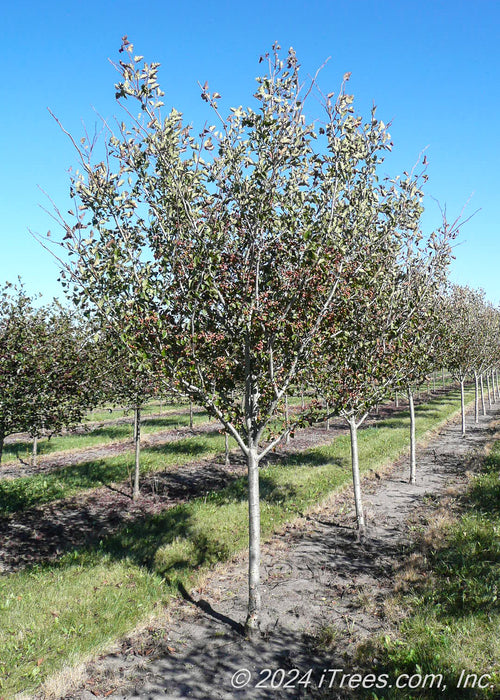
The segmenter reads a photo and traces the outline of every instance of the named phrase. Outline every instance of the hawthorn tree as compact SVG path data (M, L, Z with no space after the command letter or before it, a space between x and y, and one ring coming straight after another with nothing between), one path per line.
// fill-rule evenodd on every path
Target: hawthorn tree
M79 304L92 306L140 352L144 362L155 365L167 381L219 420L244 453L248 471L249 532L249 602L246 626L249 631L257 627L260 608L260 538L259 465L271 449L300 423L317 418L317 407L307 408L287 423L281 409L291 383L309 367L314 343L330 313L340 320L347 293L352 300L365 291L351 281L361 274L370 256L369 233L363 228L364 208L377 210L379 228L387 229L386 221L400 216L399 210L413 201L414 185L410 177L404 188L395 181L380 181L377 174L383 155L391 146L386 126L373 113L366 121L353 110L353 97L346 92L347 73L338 94L320 92L316 78L302 82L294 49L282 58L278 44L261 59L268 70L258 81L254 107L234 107L223 117L219 94L204 84L201 96L211 109L216 123L205 127L198 137L175 108L164 114L157 63L146 64L125 37L122 47L116 95L125 119L108 136L104 158L95 160L93 143L73 141L81 162L81 171L72 177L70 190L75 202L73 221L57 212L66 233L61 244L70 254L69 263L60 255L66 282ZM304 107L314 90L322 103L321 118L306 118ZM343 333L340 326L329 330L330 338Z
M403 383L409 387L412 382L421 381L430 360L423 359L428 355L435 319L433 305L437 292L443 287L451 254L450 242L457 233L457 228L446 223L425 242L418 226L422 193L415 189L404 206L397 209L397 217L382 220L383 224L372 236L370 255L355 282L361 288L353 303L346 304L340 320L330 316L326 322L334 327L342 327L342 335L329 338L328 327L320 338L316 376L321 395L327 397L334 413L343 417L349 425L351 441L351 456L357 528L361 537L366 529L362 501L358 449L358 430L367 417L370 410L394 391L394 387ZM414 413L411 409L411 450L413 460L410 478L414 479ZM365 229L371 231L373 224L366 220ZM413 401L412 391L408 388L411 408ZM409 181L404 181L404 190L408 191Z
M447 353L446 358L448 369L454 378L460 383L461 393L461 423L462 437L466 434L464 387L468 375L474 372L474 368L477 364L478 354L477 322L483 305L483 292L464 286L452 285L445 301L444 310L445 327L447 336ZM478 387L476 378L475 409L476 417L478 412Z
M140 493L140 450L141 428L141 414L143 406L158 393L161 382L155 375L152 369L140 361L140 355L135 348L125 344L117 334L107 329L100 333L100 351L103 358L103 363L108 369L105 381L105 390L106 398L113 403L119 403L132 407L134 416L133 430L134 450L134 472L132 482L132 500L138 500Z
M1 461L5 437L11 433L26 429L27 422L26 418L30 407L30 388L36 378L36 367L33 363L31 352L36 335L35 316L32 299L27 295L22 285L17 287L7 282L0 291L0 452Z
M0 293L0 460L5 437L14 432L27 431L34 440L32 461L36 461L36 441L42 435L51 435L80 422L84 414L97 400L96 390L97 374L93 368L94 348L88 328L84 330L74 313L54 302L50 307L35 307L34 302L26 293L22 284L17 287L7 283Z

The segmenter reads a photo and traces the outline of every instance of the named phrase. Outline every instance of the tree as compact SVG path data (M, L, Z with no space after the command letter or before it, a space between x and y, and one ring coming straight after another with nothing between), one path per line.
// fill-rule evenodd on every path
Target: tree
M375 107L368 122L354 112L352 96L345 89L350 74L346 74L337 97L319 92L315 78L302 84L294 49L283 59L278 45L262 59L269 69L258 81L256 109L237 107L223 118L218 93L203 85L201 97L211 108L218 125L207 126L197 139L174 108L164 117L157 63L146 64L125 37L115 95L125 111L125 119L109 137L104 160L95 163L92 144L76 145L83 169L71 179L71 196L75 199L74 219L71 223L57 212L66 233L62 245L71 255L69 263L61 260L68 289L76 285L75 298L82 304L94 307L121 332L124 341L139 348L145 362L153 363L167 380L218 419L240 447L247 461L249 514L249 601L247 630L256 629L260 608L260 543L259 464L280 440L295 429L297 421L308 421L316 409L305 410L288 425L280 409L289 386L309 367L313 344L329 313L341 318L345 295L358 296L359 289L348 281L361 273L369 252L370 232L362 229L363 209L380 199L377 223L381 228L414 198L412 178L404 189L396 181L380 182L376 174L384 151L392 147L386 126L376 118ZM304 105L314 89L322 98L322 121L305 119ZM343 333L339 326L330 336Z
M51 435L79 422L85 413L97 400L96 390L97 374L92 368L94 353L91 334L88 328L84 329L74 313L54 302L51 306L35 308L34 301L26 293L22 284L17 287L7 283L0 293L0 376L2 389L0 399L0 460L2 455L4 439L9 433L27 431L34 439L33 459L36 459L36 440L42 435Z
M29 406L30 388L36 378L36 368L33 364L30 350L36 337L36 330L34 326L34 310L31 299L26 293L22 285L17 287L7 282L0 292L0 384L1 388L0 403L0 461L2 456L5 437L11 433L25 428Z
M134 414L134 428L133 432L134 448L134 471L132 489L132 500L138 500L140 493L140 449L141 427L141 414L144 404L158 394L160 381L154 374L151 368L140 362L140 355L136 350L123 343L118 335L108 328L100 333L100 348L103 359L109 370L106 379L106 398L114 403L123 403L128 406L132 406Z
M445 301L444 310L445 326L447 334L447 366L453 377L460 383L461 391L461 412L462 418L461 423L462 435L465 436L466 430L464 388L467 377L474 369L478 359L477 324L479 313L484 301L482 292L473 290L466 286L453 285ZM476 374L475 414L478 412L478 397L477 376Z
M456 227L450 227L446 223L425 242L417 225L420 212L420 192L414 191L404 207L396 209L398 216L382 222L386 226L372 235L370 255L355 281L361 290L352 303L346 305L341 319L328 318L326 322L335 328L341 326L343 333L330 339L327 327L320 341L316 365L316 375L320 393L328 399L334 413L343 417L349 425L351 440L351 455L357 527L361 537L365 532L365 522L361 493L357 432L371 409L389 395L397 385L403 383L409 387L411 383L421 379L428 364L422 357L427 355L435 321L433 310L436 294L443 286L451 253L450 242L456 234ZM411 446L414 459L414 415L412 410ZM409 388L410 408L412 408L412 392Z

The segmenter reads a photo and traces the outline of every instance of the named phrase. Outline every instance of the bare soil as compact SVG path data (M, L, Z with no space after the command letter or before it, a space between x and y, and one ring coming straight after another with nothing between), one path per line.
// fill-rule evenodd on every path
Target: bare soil
M65 552L86 547L119 530L126 523L131 523L152 514L171 508L188 500L222 488L244 473L247 468L238 449L230 454L230 465L226 467L220 455L211 459L196 459L181 466L154 473L141 479L141 495L137 501L132 501L130 485L126 483L110 484L67 498L57 500L5 516L0 516L0 572L7 573L40 563L58 559ZM269 457L274 460L281 458L286 454L300 452L310 447L330 442L343 429L340 424L328 431L321 427L298 431L296 437L288 444L284 444ZM124 445L118 444L59 456L53 461L49 460L32 468L37 474L59 468L124 452ZM151 436L144 446L161 445L179 438L171 430L167 435L162 431ZM200 427L182 432L182 436L207 433L206 425L204 430ZM209 430L218 431L212 422Z
M361 543L355 535L351 492L348 488L307 516L283 528L263 548L262 566L263 612L259 636L249 641L242 632L246 614L247 592L246 582L247 564L245 555L212 570L199 590L184 591L184 597L159 614L154 620L114 646L111 652L86 665L70 684L68 675L37 698L55 697L74 700L141 698L151 700L170 698L306 698L323 694L317 689L325 669L342 669L346 674L355 672L354 650L361 640L383 632L393 624L386 606L397 574L407 564L412 538L411 526L416 512L425 513L444 494L462 491L486 446L493 438L500 416L500 404L476 425L468 428L468 435L462 439L458 422L453 420L418 451L418 484L409 485L407 459L362 480L369 534ZM236 689L231 682L244 676L233 675L240 669L247 669L251 680L243 689ZM331 692L321 697L338 698L350 697L333 684ZM311 668L308 685L297 682ZM276 688L270 687L274 671ZM328 641L327 652L319 643Z

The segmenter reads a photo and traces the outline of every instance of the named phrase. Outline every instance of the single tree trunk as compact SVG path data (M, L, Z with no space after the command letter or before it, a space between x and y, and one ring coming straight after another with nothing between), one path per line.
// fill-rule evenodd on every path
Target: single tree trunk
M37 454L38 440L37 436L33 437L32 451L31 464L32 466L36 466L37 462Z
M415 415L413 395L411 387L408 387L408 394L410 417L410 484L416 484L416 446Z
M436 373L434 370L432 374L433 387L433 391L436 392Z
M446 389L445 374L445 370L443 367L442 372L442 383L443 389Z
M479 380L477 372L474 372L475 384L475 423L479 423Z
M480 377L480 382L481 400L481 404L483 416L487 416L485 404L484 389L483 374L481 374Z
M193 403L191 399L190 398L189 405L189 426L192 431L193 428Z
M357 425L355 417L350 417L348 422L349 422L351 445L351 455L354 495L357 527L360 537L364 536L365 528L365 524L362 500L360 480L357 434Z
M286 392L284 397L285 403L285 426L287 431L288 431L289 425L289 416L288 399L287 394ZM286 443L287 445L290 441L290 436L288 432L286 434Z
M1 463L3 454L4 442L5 438L5 434L2 432L0 432L0 465Z
M250 635L257 630L260 618L261 603L260 582L260 511L259 488L259 467L256 447L252 446L247 453L248 485L249 525L249 589L248 612L245 627Z
M305 409L305 405L304 394L303 390L301 390L301 409L303 410Z
M326 403L326 410L327 414L326 425L326 430L329 431L330 429L330 425L329 408L329 404L327 400Z
M490 382L490 377L488 372L486 373L487 389L488 406L490 410L492 407L491 389Z
M497 396L495 384L494 379L494 373L492 370L491 375L492 392L493 396L493 403L496 403L497 401Z
M461 422L462 436L465 436L466 432L465 408L464 385L464 381L463 377L460 381L461 399Z
M138 499L140 494L139 481L140 459L140 432L141 410L139 406L134 406L134 436L135 458L134 478L133 489L133 499L134 501Z
M397 389L395 392L395 407L398 408L399 408L399 395Z
M228 434L229 433L225 432L225 467L230 467L229 448L229 441Z
M498 382L498 377L496 368L492 373L492 378L493 386L495 387L496 395L496 396L497 401L500 397Z

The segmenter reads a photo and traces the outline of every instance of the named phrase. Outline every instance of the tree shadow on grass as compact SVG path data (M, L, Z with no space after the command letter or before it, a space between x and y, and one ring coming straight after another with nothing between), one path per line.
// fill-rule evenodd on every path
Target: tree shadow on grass
M14 513L62 498L76 492L94 488L113 483L129 481L132 464L132 457L121 456L74 464L46 473L16 479L0 480L0 514ZM194 459L207 451L206 440L193 438L187 440L168 443L144 449L142 453L143 460L149 454L156 455L160 454L167 455L174 464L176 457L190 456Z

